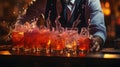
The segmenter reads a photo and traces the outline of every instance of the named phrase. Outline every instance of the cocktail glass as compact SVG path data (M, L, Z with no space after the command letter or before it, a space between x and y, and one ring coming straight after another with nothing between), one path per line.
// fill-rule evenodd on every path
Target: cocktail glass
M23 48L24 44L24 32L12 31L11 35L13 47L13 50L20 50L18 49Z
M66 55L76 55L77 45L78 33L78 29L77 28L71 29L73 28L67 28L66 33L67 34L66 39L65 50L64 50Z
M85 54L89 52L90 48L91 41L89 37L90 36L89 33L89 29L85 27L84 26L81 30L78 40L78 52L81 53L85 53Z
M83 37L81 38L79 38L78 43L78 48L79 52L88 53L90 49L90 42L91 42L89 38Z
M47 29L43 28L45 29L40 29L39 32L40 33L34 36L35 37L34 44L35 42L34 46L35 44L35 49L38 53L38 51L42 54L46 54L50 53L50 47L51 39L50 41L51 34L49 29Z
M55 32L52 34L51 41L51 53L57 55L62 55L63 53L63 51L65 47L65 38L62 34L62 31L61 33L59 32Z

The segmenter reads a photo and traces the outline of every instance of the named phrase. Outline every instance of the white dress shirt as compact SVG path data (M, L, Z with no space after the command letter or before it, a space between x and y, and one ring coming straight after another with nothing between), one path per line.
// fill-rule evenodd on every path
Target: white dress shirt
M75 0L70 0L70 3L72 3L67 5L67 6L71 12L71 14L72 14L75 8L75 7L74 3L75 5ZM72 4L74 5L71 5Z

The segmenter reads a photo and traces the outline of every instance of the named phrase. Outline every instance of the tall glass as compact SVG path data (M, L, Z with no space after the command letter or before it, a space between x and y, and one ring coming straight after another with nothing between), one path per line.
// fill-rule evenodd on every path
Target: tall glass
M51 39L51 34L49 29L42 29L44 30L40 30L39 43L40 53L50 54L48 53L50 53L50 49Z
M62 55L63 53L63 51L65 47L65 38L63 34L63 32L61 32L61 33L57 31L53 31L52 33L51 42L51 54L55 55L53 54L58 55Z
M66 55L76 55L77 45L78 33L78 29L77 28L71 29L73 28L67 28L66 31L66 35L67 33L66 39L65 50L64 50Z
M87 28L83 27L81 30L78 40L78 52L81 53L85 53L85 54L89 52L90 48L90 45L91 41L89 37L89 30Z
M11 35L13 47L13 50L20 50L18 49L23 48L24 44L24 32L12 31Z
M85 54L89 52L90 48L90 39L85 37L81 37L83 38L79 38L78 43L78 47L79 53L85 53Z
M35 35L34 37L35 33L31 32L25 32L24 37L24 51L32 51L34 48L34 43Z

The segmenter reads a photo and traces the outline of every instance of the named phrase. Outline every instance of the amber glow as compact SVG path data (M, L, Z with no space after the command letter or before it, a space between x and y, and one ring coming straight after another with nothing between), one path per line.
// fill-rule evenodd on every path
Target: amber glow
M77 44L75 40L73 42L73 47L76 47Z
M118 55L112 54L104 54L104 56L102 57L107 58L118 58Z
M47 44L49 46L50 46L51 40L49 40Z
M109 8L104 9L103 11L106 16L110 15L111 12Z
M101 3L103 13L105 14L103 15L109 16L111 13L110 6L109 2L105 2L105 4L103 3Z
M64 43L65 45L65 41L62 39L54 39L56 40L52 41L51 48L54 50L61 50L65 47Z
M106 2L105 5L105 7L109 8L110 6L109 2Z
M8 51L0 51L0 54L5 55L10 55L12 54Z
M67 53L66 57L67 55L67 57L71 57L70 53Z

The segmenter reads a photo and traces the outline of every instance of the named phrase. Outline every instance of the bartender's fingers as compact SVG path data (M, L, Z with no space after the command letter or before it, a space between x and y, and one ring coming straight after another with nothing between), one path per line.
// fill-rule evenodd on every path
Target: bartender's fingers
M99 51L100 50L100 46L98 42L96 42L96 47L95 51Z
M99 51L100 50L100 46L98 42L95 42L92 46L90 50L91 51Z

